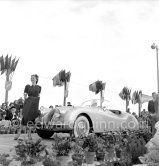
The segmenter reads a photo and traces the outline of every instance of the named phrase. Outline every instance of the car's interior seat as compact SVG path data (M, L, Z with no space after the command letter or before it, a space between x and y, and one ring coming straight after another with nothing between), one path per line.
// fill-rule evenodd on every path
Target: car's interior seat
M92 100L91 107L97 107L97 101L96 100Z
M120 110L109 110L113 113L119 115L122 113Z
M97 103L93 103L92 105L91 103L91 107L97 107Z

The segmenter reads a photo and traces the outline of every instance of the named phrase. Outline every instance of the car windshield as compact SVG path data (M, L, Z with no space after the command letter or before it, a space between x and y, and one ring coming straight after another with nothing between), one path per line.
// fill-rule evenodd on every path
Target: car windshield
M100 99L90 99L92 100L88 100L82 103L81 106L82 107L92 107L93 106L100 107ZM110 105L110 101L106 100L104 100L103 104L102 102L102 107L106 109L110 108L109 105Z

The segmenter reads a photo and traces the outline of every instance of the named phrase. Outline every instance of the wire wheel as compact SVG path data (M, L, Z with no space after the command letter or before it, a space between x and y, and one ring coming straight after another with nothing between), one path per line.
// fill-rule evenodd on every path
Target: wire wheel
M76 120L74 126L74 136L77 137L81 136L82 135L88 135L89 131L90 131L90 127L88 119L84 116L79 116Z

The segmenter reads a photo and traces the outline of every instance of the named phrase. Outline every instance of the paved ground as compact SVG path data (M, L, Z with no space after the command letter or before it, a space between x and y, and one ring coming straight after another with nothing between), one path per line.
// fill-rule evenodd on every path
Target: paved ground
M16 144L17 146L17 142L18 141L14 140L14 137L17 135L15 134L1 134L0 137L0 154L5 153L10 153L10 149L13 149ZM43 142L48 145L51 145L53 140L54 139L49 138L51 139L45 140L47 139L43 139ZM40 138L36 133L34 134L32 134L33 139L37 139ZM21 134L21 137L24 138L28 135L25 134Z

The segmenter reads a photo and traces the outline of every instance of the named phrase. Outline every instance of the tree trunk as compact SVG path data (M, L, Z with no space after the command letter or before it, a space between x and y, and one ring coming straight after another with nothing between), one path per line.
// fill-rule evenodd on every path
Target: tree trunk
M67 84L66 86L67 82L65 80L64 85L64 97L63 106L66 106L66 94L65 96L66 90L66 88Z
M139 102L138 105L138 112L140 118L141 112L142 104Z
M100 107L102 107L103 99L103 91L101 89L100 94Z
M8 90L6 88L5 93L5 103L9 104L8 103ZM9 74L7 72L6 77L6 82L10 81L9 80Z
M129 100L126 100L126 112L127 112L129 104Z

